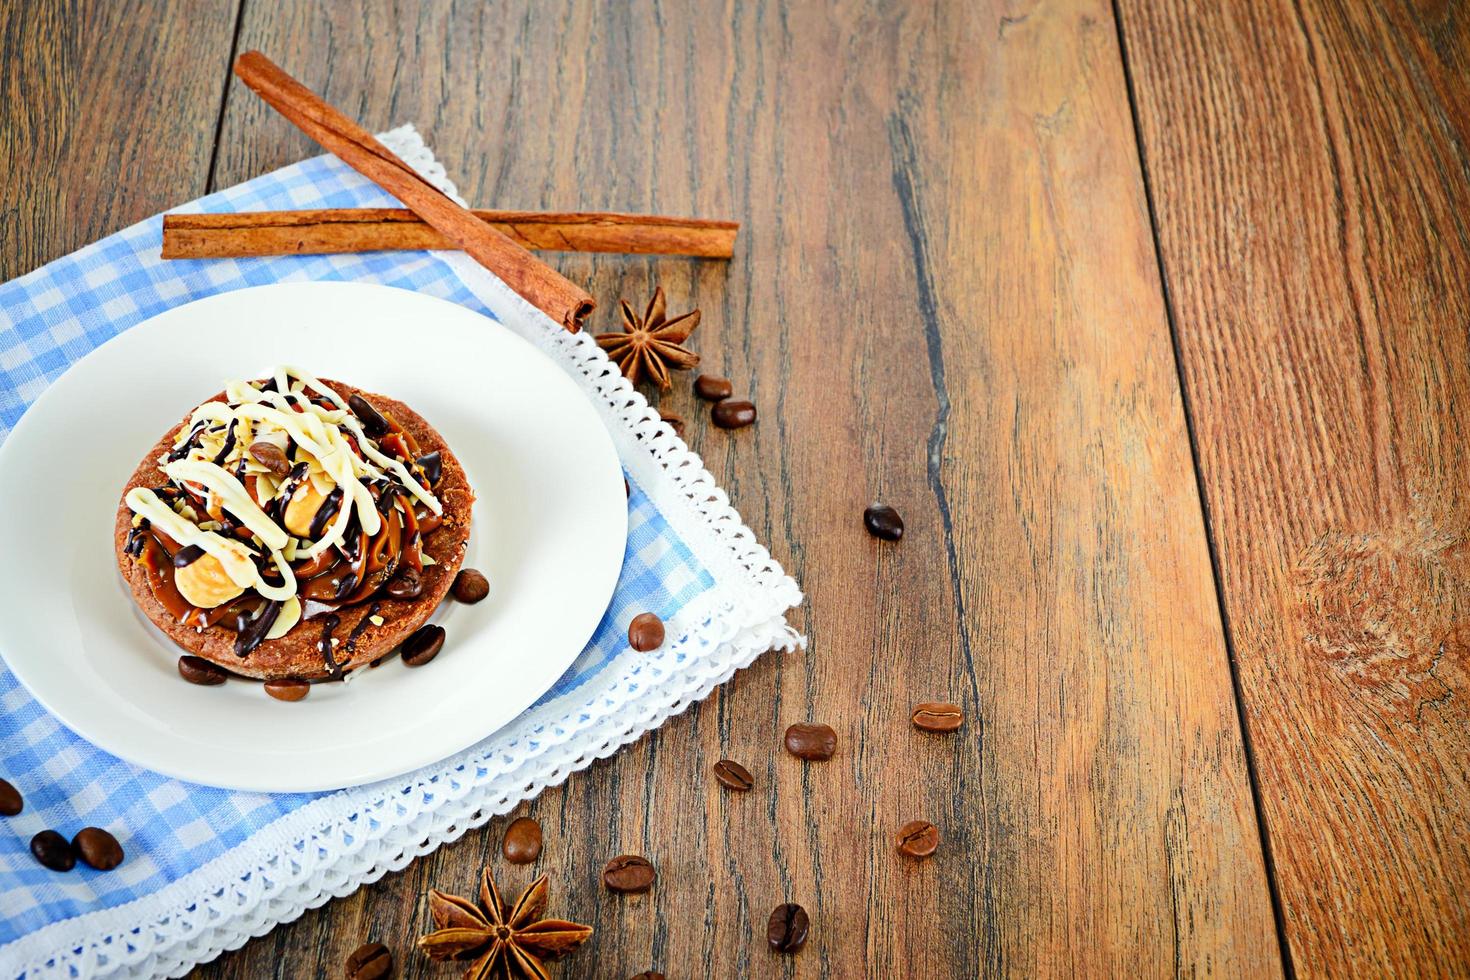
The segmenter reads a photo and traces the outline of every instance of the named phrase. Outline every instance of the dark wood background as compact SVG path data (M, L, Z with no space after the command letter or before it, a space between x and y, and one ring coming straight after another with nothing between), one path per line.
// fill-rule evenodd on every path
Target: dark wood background
M705 311L694 346L761 409L756 428L732 434L710 428L684 383L664 399L748 521L808 592L793 621L812 641L806 654L768 657L662 729L520 808L545 826L554 912L596 926L593 942L559 967L563 976L716 976L1470 974L1470 549L1467 544L1470 229L1470 21L1444 0L1275 0L872 3L312 2L13 2L0 4L0 277L9 278L145 216L318 151L228 76L233 54L257 47L373 129L416 122L469 200L486 207L641 210L737 217L744 225L732 263L563 255L554 264L601 300L597 330L611 326L615 302L664 284L673 307ZM451 976L413 952L430 886L462 891L499 852L500 820L199 970L206 977L331 976L360 941L385 941L407 976ZM624 850L648 855L661 871L651 895L617 899L596 884L602 862ZM842 746L830 764L804 766L778 749L785 725L810 718L834 725ZM772 906L792 899L812 912L812 941L793 959L769 953L762 933ZM957 737L920 736L906 721L913 701L956 699L971 719ZM894 854L892 833L911 817L931 818L945 835L936 857L912 864ZM897 547L867 538L858 515L873 497L899 506L909 531ZM758 788L744 797L719 793L708 769L726 755L750 767ZM505 887L523 886L534 871L501 867Z

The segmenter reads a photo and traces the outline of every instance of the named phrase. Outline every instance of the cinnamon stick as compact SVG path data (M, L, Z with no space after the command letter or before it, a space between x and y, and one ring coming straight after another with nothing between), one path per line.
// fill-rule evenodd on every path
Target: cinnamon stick
M238 57L233 70L244 83L311 138L394 196L434 229L504 281L513 290L574 333L596 305L589 294L534 257L527 250L447 197L356 123L331 106L259 52L251 50Z
M228 214L169 214L164 217L162 258L191 259L454 248L450 240L406 209L362 208L256 212ZM737 222L703 219L605 213L554 213L474 209L473 214L525 248L547 251L607 252L730 258L739 226Z

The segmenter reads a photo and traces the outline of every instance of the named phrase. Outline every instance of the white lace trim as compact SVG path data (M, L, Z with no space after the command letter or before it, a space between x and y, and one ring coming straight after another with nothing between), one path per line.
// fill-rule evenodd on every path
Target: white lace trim
M152 895L127 904L53 924L0 949L11 971L33 980L44 977L176 976L335 897L344 896L479 826L659 726L768 650L804 647L806 642L784 621L784 613L802 601L801 592L744 524L701 461L608 361L588 334L569 334L460 253L440 253L462 279L512 329L575 371L573 375L602 413L627 471L715 577L716 586L690 604L671 623L671 640L653 654L626 653L605 670L598 691L579 690L536 709L497 736L411 778L359 787L313 801L253 835L248 841ZM412 125L386 133L381 139L420 173L459 200L444 171Z

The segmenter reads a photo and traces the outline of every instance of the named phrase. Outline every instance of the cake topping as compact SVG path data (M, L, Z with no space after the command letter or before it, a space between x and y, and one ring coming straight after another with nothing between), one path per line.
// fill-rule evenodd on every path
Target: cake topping
M163 487L131 489L125 500L135 516L124 550L147 569L155 595L182 622L199 629L218 624L237 630L236 652L244 656L262 641L279 637L302 619L370 599L396 575L416 577L431 560L422 550L422 538L438 526L444 509L432 490L443 474L438 452L423 454L411 433L360 394L347 399L328 385L295 367L281 366L266 380L229 382L223 399L203 403L192 414L169 451L157 461L168 481Z

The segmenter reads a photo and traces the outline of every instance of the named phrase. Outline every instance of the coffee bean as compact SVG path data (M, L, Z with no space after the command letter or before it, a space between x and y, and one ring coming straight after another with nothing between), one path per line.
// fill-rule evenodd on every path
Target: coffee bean
M769 918L767 936L770 947L777 952L794 953L805 944L809 928L809 917L801 905L793 903L788 903L776 907Z
M683 438L685 431L685 423L681 416L673 413L666 413L661 411L660 416L661 420L669 424L679 438Z
M874 503L865 509L863 517L865 527L870 534L883 540L896 541L902 538L904 531L904 524L902 518L895 509L888 505L880 503Z
M623 855L614 858L606 864L602 875L603 883L609 890L620 893L639 893L648 891L656 880L656 871L653 865L643 857L628 855Z
M54 830L47 829L38 833L30 840L30 848L33 855L39 863L51 870L62 872L70 871L75 865L76 857L71 845L63 836Z
M120 865L124 859L124 850L114 836L105 830L94 827L87 827L77 833L71 843L73 849L85 863L97 870L108 871Z
M488 581L484 575L475 569L464 568L457 575L451 589L453 595L458 601L469 604L474 604L484 599L488 595L489 589Z
M720 401L730 397L733 392L733 386L729 379L717 376L701 374L695 379L694 386L695 393L699 398L709 401Z
M542 828L537 821L528 817L521 817L512 822L506 830L502 846L502 853L508 861L518 864L530 863L536 860L542 850L543 844Z
M832 728L824 724L809 724L799 723L789 726L785 733L784 743L787 750L795 756L810 761L823 761L831 758L836 748L836 734Z
M934 854L938 846L940 835L937 827L928 821L916 820L904 825L899 831L897 837L897 849L899 853L912 858L923 858Z
M632 977L631 980L666 980L665 975L660 972L649 970L651 971L645 971Z
M348 399L349 408L359 420L365 434L374 439L387 434L391 428L387 420L374 406L361 396L357 394L351 394Z
M750 401L743 401L722 400L713 407L711 415L714 424L725 429L738 429L754 423L756 419L756 409Z
M665 637L664 623L653 613L645 612L634 617L630 623L628 633L629 644L635 651L646 652L656 649L663 644Z
M940 702L926 702L916 705L911 716L911 721L916 728L931 732L952 732L961 727L964 719L962 709L956 704Z
M22 812L24 805L22 794L10 783L4 779L0 779L0 816L13 816Z
M384 588L386 593L393 598L402 599L410 599L417 598L422 592L423 586L421 573L411 566L405 566L396 573L387 583Z
M178 673L183 679L192 684L207 686L223 684L228 676L228 672L223 668L198 656L186 655L179 658L177 664Z
M721 760L714 765L713 770L718 782L729 789L741 792L749 791L753 786L753 778L747 769L740 764L731 760Z
M429 624L417 629L401 646L401 658L407 666L416 667L427 664L437 656L444 643L445 631L440 625Z
M252 444L249 448L249 454L258 462L274 474L281 477L287 476L291 471L292 465L281 448L269 442L260 441Z
M267 694L278 700L289 702L300 701L310 693L311 684L307 681L299 679L278 679L265 681L264 688Z
M348 980L384 980L392 974L394 965L393 955L384 944L372 942L361 945L348 956L345 963L345 975Z

